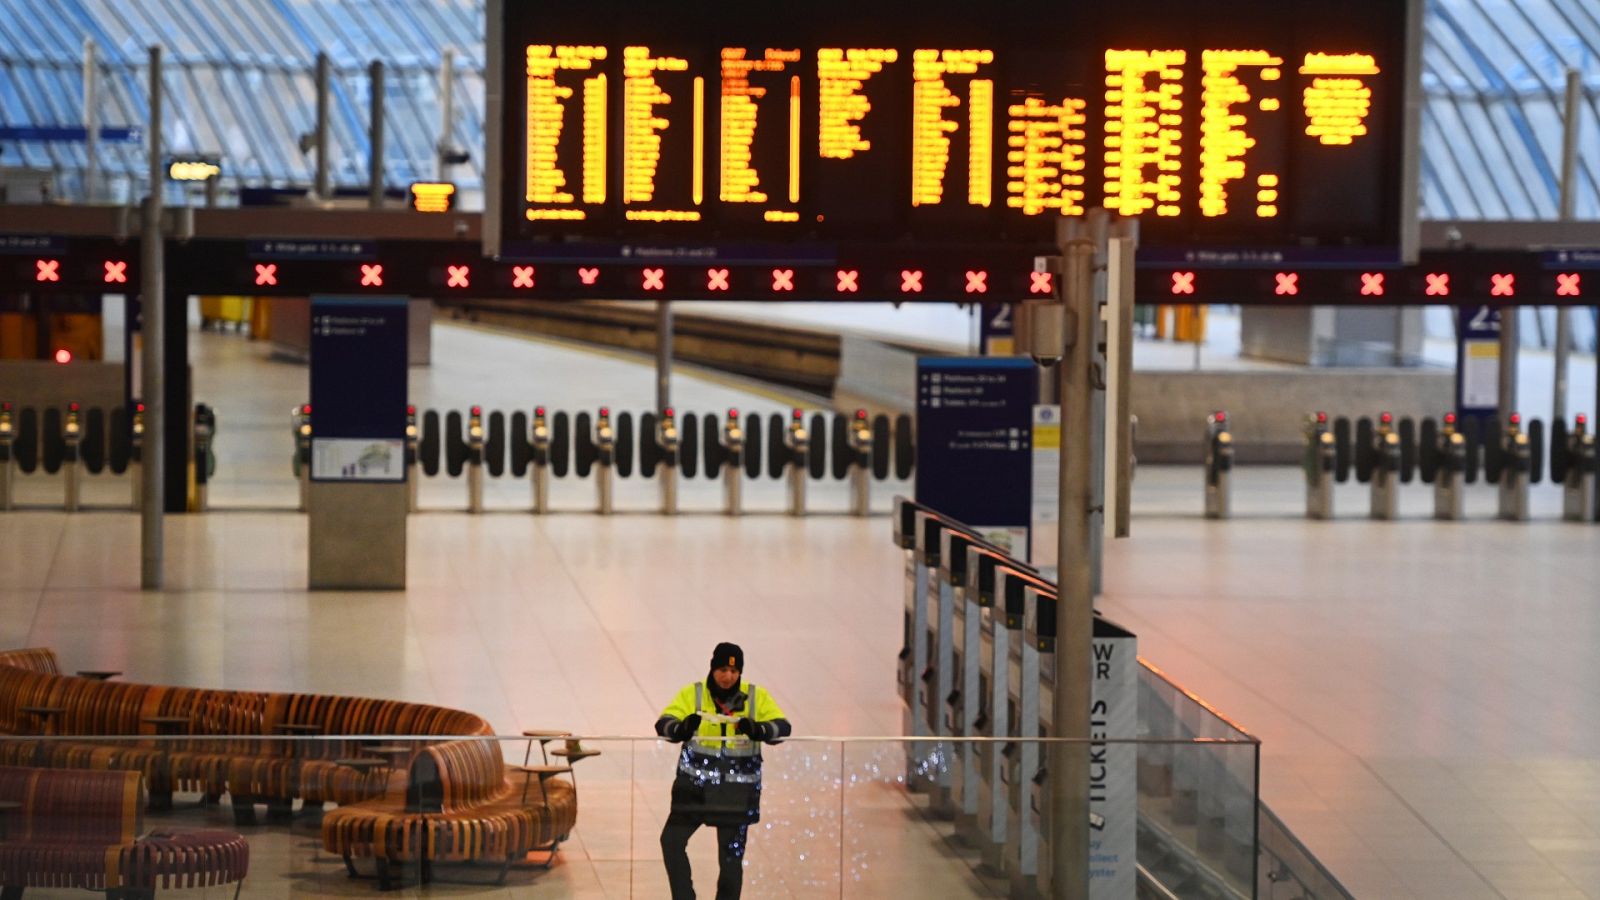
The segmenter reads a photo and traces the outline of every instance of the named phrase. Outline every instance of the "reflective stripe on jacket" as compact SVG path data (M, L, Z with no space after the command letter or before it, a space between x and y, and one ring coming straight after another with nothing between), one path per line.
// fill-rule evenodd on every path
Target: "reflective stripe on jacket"
M695 713L727 715L736 718L745 716L759 723L787 717L767 691L754 684L744 683L742 701L735 697L736 703L731 712L723 713L710 698L710 685L703 680L685 685L662 711L661 717L682 720ZM733 723L726 724L703 720L689 745L696 753L707 756L739 757L760 756L760 745L746 736L736 734Z

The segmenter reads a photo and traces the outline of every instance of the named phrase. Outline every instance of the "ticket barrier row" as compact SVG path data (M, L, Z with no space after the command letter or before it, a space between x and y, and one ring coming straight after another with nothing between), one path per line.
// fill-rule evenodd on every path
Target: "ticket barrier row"
M1011 738L1007 743L926 740L907 744L907 783L911 790L928 793L931 812L954 820L958 837L980 850L985 868L1008 879L1012 897L1040 898L1053 896L1049 881L1049 787L1044 746L1037 739L1051 737L1055 668L1057 587L970 528L904 498L897 498L893 519L896 543L906 552L906 593L898 688L903 701L904 734L927 738ZM1125 641L1127 662L1134 660L1133 635L1097 615L1094 632L1097 659L1102 641ZM1121 819L1131 833L1137 813L1131 795L1135 749L1125 745L1100 753L1121 754L1130 790ZM1131 704L1121 733L1109 736L1134 738L1137 727ZM1104 701L1096 678L1096 703Z
M108 472L114 475L128 474L131 486L130 507L138 507L144 425L144 404L134 403L131 411L122 407L85 409L74 401L63 408L17 408L10 402L0 401L0 511L12 510L15 504L15 488L19 477L35 473L62 474L62 507L67 512L79 511L84 477ZM197 406L195 422L197 453L202 421L206 429L205 445L209 453L209 437L216 427L214 418L203 404Z
M654 478L660 487L662 513L677 513L679 478L696 478L703 462L705 475L722 481L726 514L742 514L743 480L766 476L787 481L787 510L794 516L806 513L808 481L828 476L851 483L851 512L862 517L870 513L870 481L910 477L915 462L910 417L868 417L866 410L832 417L831 442L828 418L794 409L787 421L776 413L768 419L765 466L762 461L763 417L728 409L726 416L646 412L638 417L637 438L634 415L601 407L596 416L534 409L531 419L520 411L507 416L475 406L465 416L454 410L444 415L430 409L419 417L416 407L407 408L406 449L411 510L416 511L420 477L467 475L468 511L483 511L484 476L499 477L509 470L514 478L530 478L534 513L550 512L550 478L594 478L597 510L604 515L613 512L614 479L631 477L636 467L641 478ZM301 481L302 510L309 480L312 431L310 404L294 410L295 470Z

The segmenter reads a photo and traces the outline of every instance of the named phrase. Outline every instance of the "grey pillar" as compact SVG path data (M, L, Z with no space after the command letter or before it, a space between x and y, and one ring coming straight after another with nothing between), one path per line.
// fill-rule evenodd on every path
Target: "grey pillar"
M1502 429L1509 421L1509 416L1517 410L1518 367L1520 346L1519 325L1519 306L1506 306L1501 308L1498 364L1497 419ZM1498 441L1498 433L1492 438Z
M99 123L97 91L98 62L96 42L91 38L86 38L83 43L83 117L86 133L86 165L84 175L84 202L93 203L97 200L98 164Z
M440 121L439 134L436 146L436 179L442 182L447 180L448 163L446 158L453 150L453 106L455 54L453 48L445 48L442 52L441 65L439 75L440 107Z
M384 195L384 127L383 123L384 105L384 63L380 60L373 60L369 66L371 119L369 129L370 150L369 161L369 207L374 209L381 208Z
M1580 107L1582 88L1581 73L1576 69L1568 69L1566 84L1563 151L1560 190L1560 221L1571 222L1575 213L1578 139L1581 128ZM1571 333L1571 312L1567 306L1557 308L1556 321L1552 423L1564 420L1567 414L1568 380Z
M669 301L658 301L658 335L656 359L656 409L659 416L671 405L671 376L674 329L673 312Z
M329 134L329 111L331 68L330 57L324 52L319 52L316 59L315 81L316 99L315 145L316 155L314 191L317 199L327 199L330 195Z
M168 411L164 400L164 320L165 315L164 252L161 224L163 209L163 187L161 121L162 98L161 47L154 46L149 49L149 110L148 137L149 195L144 208L142 247L141 395L145 408L141 474L141 588L158 591L163 585L164 423Z

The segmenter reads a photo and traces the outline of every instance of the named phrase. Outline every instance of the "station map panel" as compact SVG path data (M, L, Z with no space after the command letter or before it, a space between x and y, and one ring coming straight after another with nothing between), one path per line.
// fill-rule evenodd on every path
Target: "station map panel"
M1033 244L1049 241L1056 220L1096 206L1141 218L1145 245L1382 248L1398 243L1405 12L1397 0L1284 1L1140 0L1113 4L1003 1L985 4L840 2L721 4L623 0L559 4L506 0L503 27L506 168L500 197L506 241L578 240L812 241Z

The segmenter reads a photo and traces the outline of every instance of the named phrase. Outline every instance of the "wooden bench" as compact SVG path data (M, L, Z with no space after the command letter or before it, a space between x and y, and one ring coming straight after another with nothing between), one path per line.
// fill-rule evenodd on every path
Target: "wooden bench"
M547 853L546 866L575 824L577 810L576 792L566 766L507 766L495 740L465 740L427 746L410 763L405 794L341 806L324 815L322 829L324 849L343 858L352 877L356 876L355 858L374 858L381 889L394 887L402 865L415 862L421 883L432 882L434 863L485 861L499 863L497 883L502 883L510 866L534 853Z
M0 767L0 801L16 806L3 817L4 839L0 841L0 898L18 900L26 888L80 888L105 892L114 900L150 898L158 888L219 886L230 883L242 884L249 867L249 847L242 835L224 831L160 832L140 836L143 792L140 773L130 771L85 771Z

